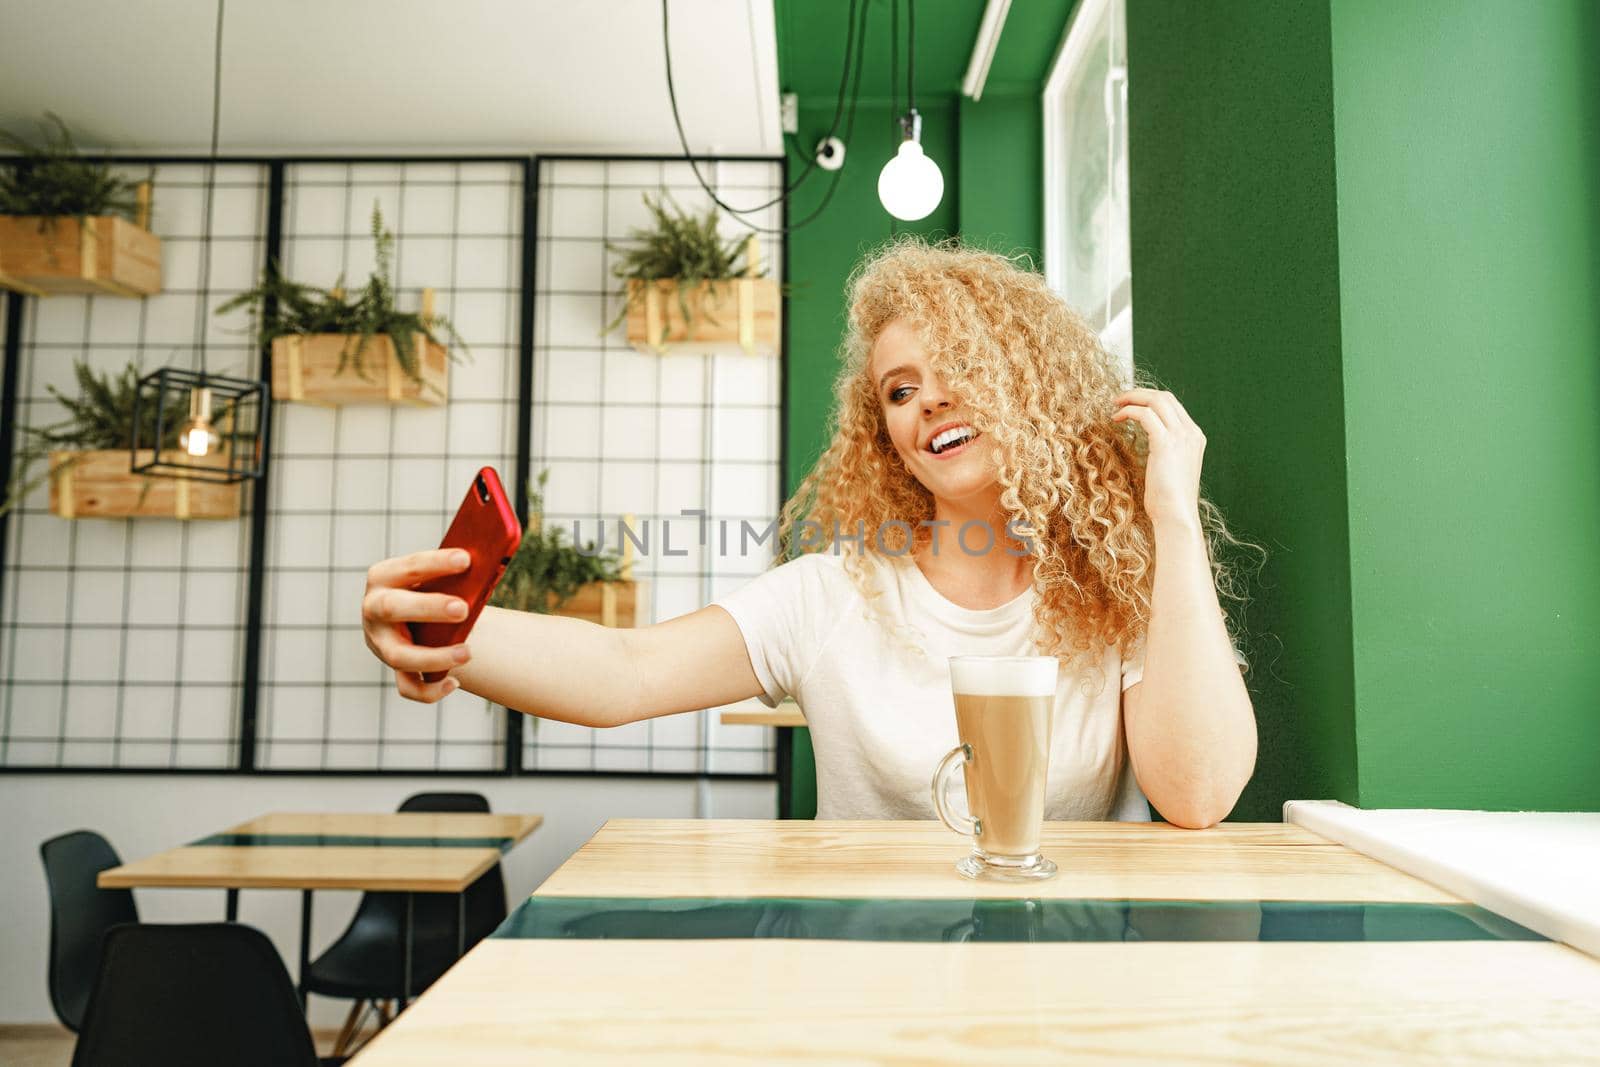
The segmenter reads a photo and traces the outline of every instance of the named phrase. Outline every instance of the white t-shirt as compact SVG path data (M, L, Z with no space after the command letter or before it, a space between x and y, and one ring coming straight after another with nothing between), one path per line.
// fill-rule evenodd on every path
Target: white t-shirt
M784 562L716 601L738 624L768 707L791 694L806 715L816 759L819 819L934 819L930 781L941 758L959 743L947 659L955 655L1032 655L1032 587L1002 607L977 610L960 607L936 591L911 558L867 553L881 593L875 606L879 614L922 631L927 656L918 656L887 630L845 571L844 557L827 550ZM1143 642L1132 660L1123 663L1115 647L1106 648L1101 662L1104 682L1063 669L1058 680L1045 808L1047 820L1149 821L1149 809L1129 765L1121 718L1121 692L1143 678Z

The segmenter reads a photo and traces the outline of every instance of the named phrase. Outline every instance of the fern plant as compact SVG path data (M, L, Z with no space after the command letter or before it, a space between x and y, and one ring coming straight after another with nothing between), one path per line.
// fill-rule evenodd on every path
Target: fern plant
M10 491L0 507L2 516L47 479L81 462L81 456L71 457L54 470L31 476L34 468L54 451L85 452L100 450L131 450L134 441L135 404L141 373L133 361L114 377L109 373L97 375L84 360L73 363L80 396L66 396L51 384L46 390L67 409L68 418L45 428L19 427L25 442L17 453ZM147 403L138 412L140 442L155 441L157 427L155 406ZM169 420L161 441L162 450L177 449L182 420ZM218 427L232 425L228 409L232 401L224 401L213 415Z
M644 204L654 217L653 228L632 230L633 248L607 244L607 248L621 256L611 272L623 281L623 306L604 332L614 329L626 316L631 308L644 299L645 287L628 286L629 281L648 283L666 279L678 280L677 297L684 323L692 335L696 316L687 296L699 282L744 278L748 264L739 262L748 252L747 238L722 239L718 230L718 210L711 206L704 216L696 218L681 209L669 194L653 202L649 193L643 193ZM664 344L669 326L664 322L660 339L649 339L652 344ZM705 317L714 324L718 322L708 309Z
M45 112L50 123L40 123L42 138L37 145L8 132L0 131L0 144L16 153L18 157L0 170L0 215L41 217L41 230L60 217L120 216L138 222L137 182L117 175L107 160L93 160L81 155L64 121L53 112Z
M623 580L619 559L612 550L600 551L591 540L581 552L559 527L545 527L542 516L544 488L549 471L540 472L536 485L528 488L529 519L523 539L489 601L495 606L539 613L550 613L564 604L583 586L592 582L613 582Z
M451 359L457 362L456 349L471 354L453 324L443 315L403 311L396 308L393 278L394 234L385 228L378 203L374 203L370 225L376 253L376 267L362 289L349 296L344 295L342 274L333 288L326 290L288 280L274 266L266 272L260 285L225 302L215 313L224 314L249 306L253 333L263 347L282 335L347 334L335 372L341 374L351 367L365 380L373 381L363 357L375 336L386 335L392 340L396 358L405 374L419 385L440 392L422 378L416 342L419 335L441 346L440 332L452 342L447 347ZM269 299L276 302L272 315L265 314Z

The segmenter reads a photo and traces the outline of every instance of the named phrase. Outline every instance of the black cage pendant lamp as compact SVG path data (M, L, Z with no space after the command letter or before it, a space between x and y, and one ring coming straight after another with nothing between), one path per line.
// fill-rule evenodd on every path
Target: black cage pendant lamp
M212 221L218 151L224 0L218 0L210 151L205 179L196 324L199 371L167 366L141 378L135 397L130 469L135 473L230 483L261 477L264 392L262 381L208 373L206 363Z

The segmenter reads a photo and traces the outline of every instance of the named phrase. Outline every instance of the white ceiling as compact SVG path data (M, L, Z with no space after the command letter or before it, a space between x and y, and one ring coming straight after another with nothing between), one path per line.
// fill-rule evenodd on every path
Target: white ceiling
M227 0L224 31L221 144L222 152L506 152L681 153L666 90L659 0ZM0 0L0 128L33 136L46 109L63 116L81 144L126 152L203 151L209 143L216 7L212 0ZM685 131L695 152L772 155L781 154L773 0L671 0L673 75Z

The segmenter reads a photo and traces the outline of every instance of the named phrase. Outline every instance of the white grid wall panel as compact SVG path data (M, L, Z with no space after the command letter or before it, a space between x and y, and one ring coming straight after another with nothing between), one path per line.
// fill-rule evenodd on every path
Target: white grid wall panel
M548 159L541 161L537 208L534 374L530 451L533 475L549 469L544 518L590 541L604 519L607 545L616 546L618 517L627 513L649 528L649 552L636 558L635 576L650 583L650 623L697 611L726 589L758 575L772 556L772 541L739 551L740 521L761 532L777 517L781 372L777 357L695 352L645 356L628 345L623 326L604 330L621 309L620 282L611 272L618 258L606 243L626 245L633 230L652 222L642 196L667 194L686 211L702 215L711 203L685 162ZM720 708L656 718L605 731L542 719L524 724L523 767L532 770L763 774L775 771L772 731L764 727L720 725ZM767 203L782 191L783 170L779 162L701 162L701 172L721 199L738 207ZM769 276L781 280L782 238L761 234L762 260ZM775 230L782 220L777 205L748 217L754 225ZM722 235L730 240L750 232L724 214ZM681 513L692 508L707 513L706 545L700 544L701 523ZM722 522L729 530L727 551L718 542Z
M50 513L48 484L40 484L11 516L0 630L0 766L231 768L237 764L249 540L248 499L238 519L181 521L164 519L61 519ZM76 396L75 359L114 378L132 361L143 374L165 365L200 369L199 340L205 336L205 366L211 372L252 379L259 376L258 350L241 326L213 314L218 305L255 284L265 251L267 169L253 164L219 164L215 172L211 253L207 278L200 278L207 165L163 164L155 169L152 228L162 240L163 292L141 300L103 296L56 296L26 301L18 375L17 423L38 428L61 422L68 413L47 389ZM149 167L117 168L127 178L146 178Z
M415 409L368 404L328 408L277 402L267 560L259 762L271 769L496 770L504 766L504 712L483 699L461 691L430 707L402 699L394 688L392 673L370 654L361 635L359 609L367 568L381 559L436 546L476 470L488 464L514 485L520 273L521 167L511 163L293 164L286 173L283 259L286 276L302 283L358 290L375 265L369 218L375 201L396 238L394 267L398 306L420 308L422 288L435 290L435 310L452 320L470 350L451 365L448 404Z

